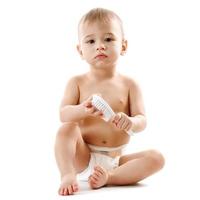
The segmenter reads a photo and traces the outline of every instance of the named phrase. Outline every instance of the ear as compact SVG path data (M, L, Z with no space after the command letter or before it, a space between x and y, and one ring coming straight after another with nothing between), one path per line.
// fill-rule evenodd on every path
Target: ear
M122 47L120 55L123 55L121 56L125 55L126 51L127 51L127 47L128 43L126 39L125 41L123 38L122 43Z
M76 46L78 52L82 59L83 59L83 54L81 48L81 46L79 45Z

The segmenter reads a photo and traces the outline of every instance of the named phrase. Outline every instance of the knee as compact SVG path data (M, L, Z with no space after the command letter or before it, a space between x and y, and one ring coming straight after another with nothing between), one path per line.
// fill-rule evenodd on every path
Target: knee
M57 137L68 137L77 136L75 135L79 134L80 130L79 129L78 123L72 122L65 122L67 123L63 123L59 129L57 135Z
M147 155L150 161L151 165L154 169L159 170L163 168L165 164L165 160L163 156L159 151L155 150L149 150L148 155Z

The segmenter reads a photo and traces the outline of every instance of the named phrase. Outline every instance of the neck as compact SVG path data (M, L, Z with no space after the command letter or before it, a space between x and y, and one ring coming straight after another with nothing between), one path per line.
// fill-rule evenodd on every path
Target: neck
M111 78L115 76L116 74L116 68L115 66L108 68L96 68L92 66L90 66L90 70L89 74L93 76L96 79L101 80Z

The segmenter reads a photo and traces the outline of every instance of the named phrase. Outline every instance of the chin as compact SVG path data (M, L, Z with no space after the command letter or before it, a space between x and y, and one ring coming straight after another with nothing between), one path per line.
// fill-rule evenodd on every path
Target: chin
M107 62L99 62L97 63L96 63L92 66L95 66L97 68L107 68L113 65L113 63Z
M109 67L108 65L103 64L101 65L94 65L95 68L102 68L103 69L104 68L105 69Z

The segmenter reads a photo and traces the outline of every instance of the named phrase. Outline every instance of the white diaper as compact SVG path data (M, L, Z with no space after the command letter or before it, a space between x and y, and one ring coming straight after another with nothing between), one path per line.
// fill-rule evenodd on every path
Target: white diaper
M126 146L126 144L124 145L119 146L115 147L105 147L88 144L88 146L91 152L90 153L90 160L87 168L83 171L77 175L78 180L87 181L89 176L93 173L94 167L94 166L99 165L106 169L107 170L111 170L119 166L119 162L120 156L118 155L122 154L122 153Z
M89 176L93 173L93 170L95 165L99 165L106 169L106 170L110 170L115 168L119 166L119 160L120 156L114 157L114 158L103 154L101 153L91 152L90 155L91 155L88 167L83 171L77 175L78 180L85 181L87 181Z

